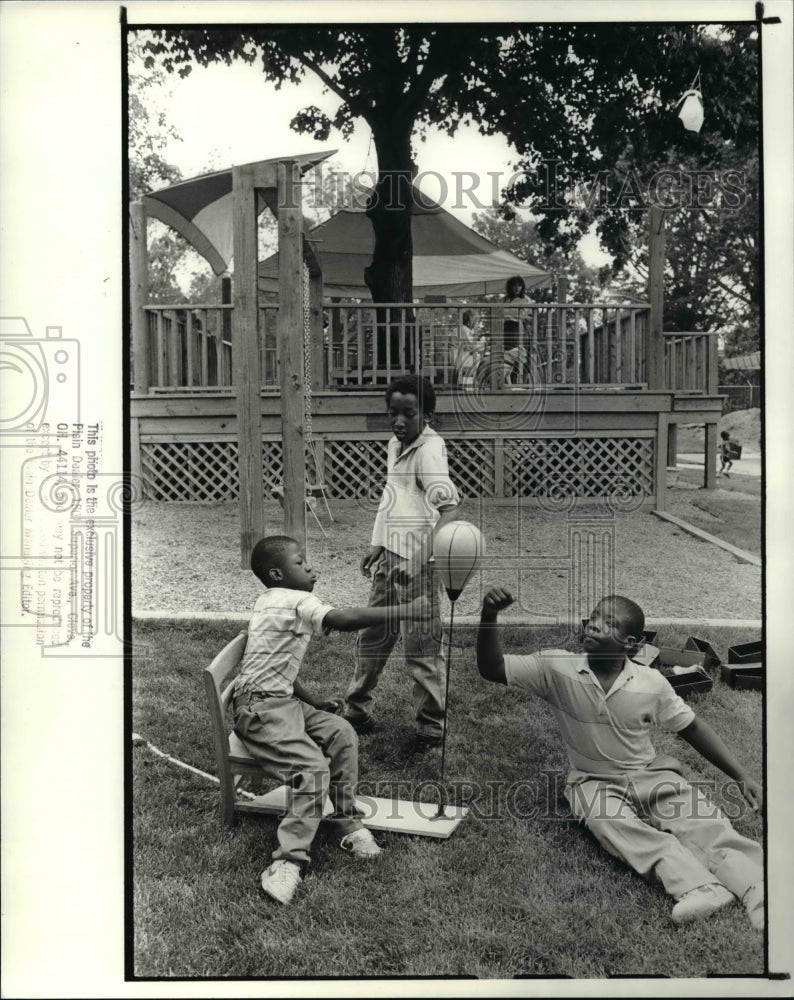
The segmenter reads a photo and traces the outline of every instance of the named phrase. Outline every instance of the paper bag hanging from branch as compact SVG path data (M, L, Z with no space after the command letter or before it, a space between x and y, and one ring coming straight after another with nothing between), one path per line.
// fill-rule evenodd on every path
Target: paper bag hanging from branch
M678 103L681 107L678 116L687 130L699 133L704 120L704 114L702 94L700 88L700 71L699 68L689 88L683 95Z
M678 117L682 120L684 126L687 130L699 133L704 120L704 114L702 96L699 90L692 89L685 92L679 103L681 106Z

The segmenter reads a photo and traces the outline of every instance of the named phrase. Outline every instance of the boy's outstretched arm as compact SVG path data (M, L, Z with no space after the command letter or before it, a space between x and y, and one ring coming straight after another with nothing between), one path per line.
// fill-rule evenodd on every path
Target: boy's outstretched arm
M677 733L705 758L738 783L743 795L754 811L759 811L762 805L763 795L762 786L749 775L726 744L706 722L696 717L690 725Z
M489 590L484 596L476 647L478 668L482 677L487 680L507 684L500 632L497 622L498 612L513 603L513 598L509 591L497 587Z
M429 599L423 596L401 604L377 607L334 608L326 614L323 620L323 627L343 631L355 631L373 625L400 621L405 619L420 620L431 619L432 609Z

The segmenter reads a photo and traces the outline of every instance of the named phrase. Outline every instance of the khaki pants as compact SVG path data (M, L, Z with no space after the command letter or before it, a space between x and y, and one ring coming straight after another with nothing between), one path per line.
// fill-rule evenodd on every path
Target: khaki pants
M443 731L446 665L443 649L440 613L440 585L430 564L406 589L389 583L391 569L406 562L387 549L374 568L369 607L382 607L396 604L424 595L432 602L433 612L431 619L420 623L405 621L400 623L371 626L358 633L356 646L357 660L353 676L346 692L346 715L354 722L364 721L370 717L374 691L382 671L400 635L402 636L405 661L413 677L413 697L417 732L440 737Z
M355 803L355 790L358 780L358 740L350 724L340 717L317 709L294 697L260 697L243 694L234 701L235 731L267 775L288 784L287 811L277 830L278 848L273 854L273 860L283 859L308 864L310 847L320 824L326 797L330 797L335 812L325 820L335 825L341 837L362 827Z
M656 875L670 895L678 899L686 892L705 884L722 884L741 900L750 885L763 881L763 857L760 845L736 832L730 822L700 789L692 785L675 771L644 769L619 778L582 780L568 786L565 793L575 816L580 819L609 853L621 859L644 876Z

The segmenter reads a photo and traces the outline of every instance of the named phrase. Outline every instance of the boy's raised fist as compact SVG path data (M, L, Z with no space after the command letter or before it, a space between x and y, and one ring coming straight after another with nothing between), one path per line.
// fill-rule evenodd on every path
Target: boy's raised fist
M483 610L493 612L497 612L505 608L514 603L514 599L512 595L508 590L498 587L494 587L487 591L483 599Z

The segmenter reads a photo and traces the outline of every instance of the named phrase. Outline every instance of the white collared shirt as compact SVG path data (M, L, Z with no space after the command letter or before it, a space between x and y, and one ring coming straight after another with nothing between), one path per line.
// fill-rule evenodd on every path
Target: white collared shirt
M450 478L444 441L432 428L426 427L420 435L401 452L401 443L395 436L389 441L387 459L387 480L373 527L372 546L381 546L404 558L411 558L423 541L431 535L440 515L439 509L457 506L460 502L458 490Z

